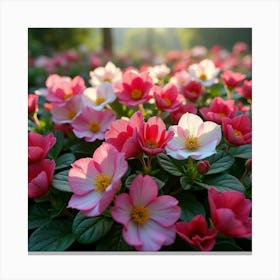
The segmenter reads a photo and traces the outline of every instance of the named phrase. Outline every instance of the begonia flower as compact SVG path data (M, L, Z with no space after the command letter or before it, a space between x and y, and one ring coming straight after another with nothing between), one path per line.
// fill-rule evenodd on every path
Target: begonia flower
M189 113L185 113L180 119L178 125L170 126L169 130L174 132L174 136L167 144L165 149L168 155L174 158L179 160L184 159L190 157L197 160L203 159L210 156L216 152L216 147L219 143L221 139L221 127L215 123L210 121L203 122L203 121L199 116Z
M152 97L150 93L151 89L153 85L152 79L147 71L139 73L134 70L127 70L123 75L123 79L115 88L116 94L119 99L120 103L121 103L127 106L136 106L143 103L147 101Z
M249 117L245 115L240 115L236 117L231 119L229 118L224 118L222 124L222 128L225 139L229 144L236 146L238 146L252 143L252 132L251 121Z
M190 81L189 83L182 87L181 91L185 98L186 98L191 101L196 101L201 95L203 91L202 92L202 87L200 83L196 81Z
M248 199L246 199L244 194L236 191L227 191L219 194L215 188L210 188L208 191L208 199L210 208L211 220L214 226L218 231L224 235L238 238L249 237L252 235L252 222L250 217L249 217L251 209L251 201Z
M86 216L97 216L106 210L114 198L115 194L119 191L120 181L128 168L128 164L124 158L124 154L119 152L115 147L108 143L104 143L96 149L92 158L82 158L72 163L72 167L69 172L68 182L73 194L68 204L68 208L74 208L79 210Z
M183 104L175 111L170 113L170 115L173 121L177 124L182 115L187 112L194 114L198 113L197 112L197 109L193 103L189 102L185 104Z
M141 112L135 112L128 121L126 118L113 121L105 134L105 141L113 145L119 152L123 152L125 155L125 159L129 158L134 157L141 153L142 149L138 142L137 137L137 133L144 124L144 120L143 116Z
M122 224L123 226L122 234L125 241L139 251L156 251L160 250L162 246L172 244L175 240L176 236L175 227L175 223L179 218L182 210L177 206L178 202L174 197L168 195L158 196L158 187L154 180L149 176L138 175L131 184L129 190L129 194L123 193L116 197L114 205L111 210L111 215L115 221Z
M28 164L28 197L31 198L39 198L47 194L50 188L52 183L55 166L55 162L52 160L46 159L42 159L41 161L34 163Z
M75 118L71 124L73 128L73 133L79 138L84 138L88 142L92 142L97 139L102 140L105 138L105 133L109 126L115 119L115 115L111 110L107 109L101 111L97 111L89 107L84 107L80 114Z
M242 87L236 88L236 91L245 98L251 100L252 98L252 81L245 80L241 86Z
M56 142L56 138L54 137L53 133L49 133L48 135L44 136L38 133L34 132L29 132L28 135L28 163L32 163L40 161L45 158L48 154L51 148L53 147Z
M213 248L215 244L216 240L217 230L215 229L209 229L207 225L207 223L205 219L202 215L197 215L189 222L182 221L176 223L176 230L177 234L191 246L195 248L197 248L202 251L211 251Z
M229 90L232 90L238 86L246 77L247 76L243 74L238 72L234 72L230 70L225 70L221 75L221 77L223 81Z
M222 124L222 119L226 117L231 118L235 116L237 111L237 107L235 106L234 101L233 99L227 100L222 99L224 98L219 97L215 97L208 108L206 107L202 108L199 110L202 116L205 120L212 121L218 124Z
M28 115L32 115L38 111L38 96L34 94L28 94Z

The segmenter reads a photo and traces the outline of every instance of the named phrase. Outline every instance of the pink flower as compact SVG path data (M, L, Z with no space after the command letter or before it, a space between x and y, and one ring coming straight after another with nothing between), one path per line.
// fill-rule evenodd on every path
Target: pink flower
M35 132L29 132L28 135L28 163L34 163L40 161L45 158L48 154L50 150L54 145L56 143L56 139L52 133L47 134L49 135L43 136Z
M178 91L175 85L171 83L168 83L162 88L156 85L153 89L155 101L158 108L163 111L170 112L175 111L180 108L181 102L181 101L179 97Z
M202 88L201 84L195 81L190 81L188 84L182 87L182 93L185 97L186 98L192 101L195 101L201 96L202 92Z
M204 107L200 109L200 112L205 120L216 122L217 124L221 124L224 117L232 118L235 116L237 109L234 103L234 100L226 100L226 102L223 98L219 97L215 97L212 101L212 102L209 108Z
M128 165L124 158L124 154L119 152L110 144L104 143L96 149L92 158L82 158L74 162L69 172L69 185L74 194L72 196L68 204L68 207L80 210L86 216L98 216L108 207L114 198L115 194L118 192L121 178L126 172Z
M154 155L163 152L165 147L168 142L172 137L175 134L171 131L166 131L166 126L164 122L158 117L154 116L154 117L149 118L147 122L143 125L141 129L138 133L138 140L140 145L144 152L148 155Z
M111 144L120 152L125 153L125 159L129 158L134 157L141 153L142 149L138 142L137 137L137 133L144 124L144 120L143 115L139 112L135 112L130 119L131 120L122 119L114 121L109 127L109 128L105 134L105 141Z
M143 72L139 74L139 73L133 70L127 70L123 75L122 82L116 86L116 94L119 99L120 103L124 104L128 106L135 106L143 103L147 101L151 98L150 91L153 85L152 80L148 72Z
M89 107L85 107L77 117L73 121L71 124L73 128L73 133L79 138L84 138L88 142L92 142L97 139L102 140L105 138L105 133L111 123L115 120L115 116L111 110L107 109L101 111L97 111Z
M197 248L202 251L211 251L213 248L215 244L217 232L215 229L208 229L207 224L207 223L204 217L200 215L196 215L190 222L186 222L184 221L176 223L176 231L179 236L194 248Z
M38 96L34 94L28 94L28 115L32 115L38 111Z
M52 183L55 166L55 162L53 160L43 159L41 161L34 163L28 165L28 197L31 198L38 198L44 196L48 192L50 188Z
M69 77L63 77L56 74L51 74L48 78L46 82L46 85L48 92L46 96L47 100L56 104L60 106L63 106L68 99L72 97L77 95L82 94L85 88L85 83L82 77L78 76L77 76L72 79Z
M246 52L248 49L248 45L244 42L237 42L233 47L233 53L239 54L242 53Z
M156 184L150 176L146 176L138 175L133 181L129 189L129 194L123 193L116 197L114 206L112 207L111 212L113 219L124 226L122 232L124 240L130 245L135 247L136 250L143 251L158 251L164 245L171 245L175 240L176 235L174 223L179 219L181 212L180 208L177 206L178 202L176 199L168 195L160 196L158 198L158 188Z
M252 134L251 121L249 117L245 115L240 115L232 119L228 118L224 118L223 120L222 127L224 135L225 138L227 142L235 146L238 146L252 143Z
M250 99L251 101L252 97L252 81L245 80L242 85L242 86L236 89L237 92L245 98L248 99Z
M248 199L246 199L244 194L239 192L234 191L230 191L219 193L213 188L208 189L208 199L210 208L211 218L213 224L218 231L225 235L240 238L247 237L251 236L252 232L252 228L251 219L249 216L251 208L251 201Z
M175 111L170 113L170 115L173 121L177 124L182 115L187 112L194 114L198 113L197 112L197 109L194 104L189 102L190 103L184 104L182 104L179 108L179 109Z
M171 77L170 82L176 85L179 91L181 92L181 88L190 82L191 80L190 74L187 71L183 70L178 72L177 72Z
M216 152L216 147L219 143L221 139L221 130L220 126L213 122L208 121L204 122L202 120L199 116L189 113L185 113L180 119L178 125L170 126L169 130L174 132L174 136L167 144L165 149L168 155L174 158L179 160L184 159L190 157L197 160L203 159L210 156Z
M230 70L225 70L221 75L221 77L224 82L230 91L231 90L232 90L238 86L246 77L247 76L241 73L235 72L234 72Z

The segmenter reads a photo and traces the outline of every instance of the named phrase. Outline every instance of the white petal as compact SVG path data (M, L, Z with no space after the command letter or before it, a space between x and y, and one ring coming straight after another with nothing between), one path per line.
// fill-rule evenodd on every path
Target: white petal
M179 121L178 126L182 127L184 130L188 130L189 134L192 136L196 136L198 132L198 129L203 122L203 121L199 116L186 112L188 113L183 114Z

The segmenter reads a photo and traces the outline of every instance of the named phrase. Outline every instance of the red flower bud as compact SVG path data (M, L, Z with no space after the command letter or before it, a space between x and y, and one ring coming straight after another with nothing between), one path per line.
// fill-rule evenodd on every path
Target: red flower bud
M38 111L38 96L34 94L28 94L28 115L32 115L36 112Z
M199 161L197 164L197 169L200 174L206 174L209 170L211 166L209 162L210 161L204 160L203 161Z
M251 170L252 166L252 158L249 158L245 163L245 165L246 169Z

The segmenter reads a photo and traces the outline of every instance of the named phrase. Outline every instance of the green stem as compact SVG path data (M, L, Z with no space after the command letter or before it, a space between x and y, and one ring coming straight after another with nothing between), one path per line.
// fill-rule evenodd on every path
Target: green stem
M241 183L244 184L246 178L249 172L248 173L248 169L246 169L240 180Z
M41 126L37 116L37 113L34 113L33 118L33 119L35 123L38 128L41 128Z

